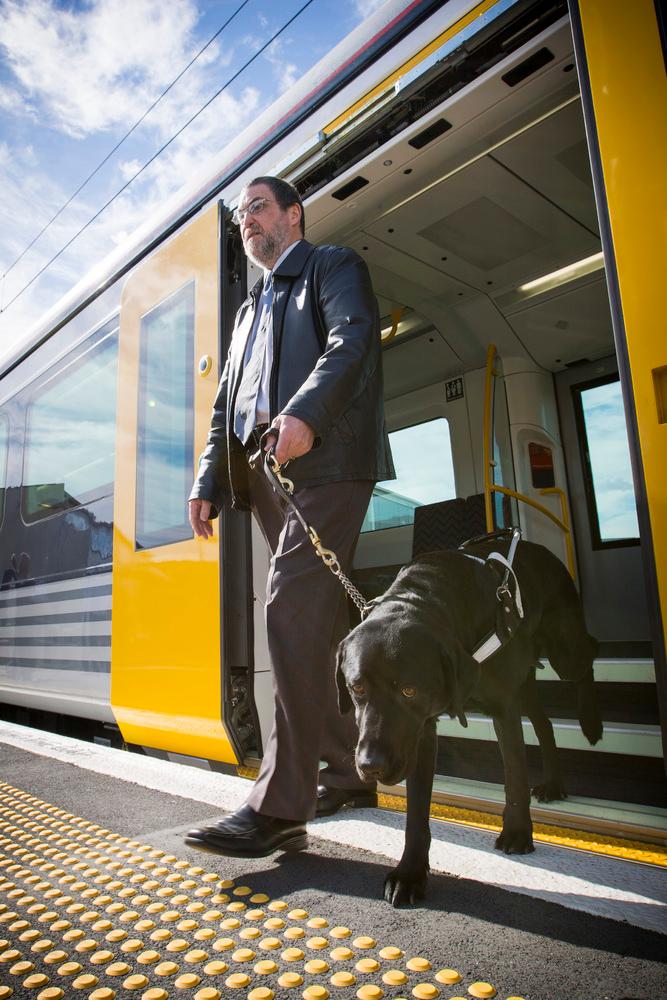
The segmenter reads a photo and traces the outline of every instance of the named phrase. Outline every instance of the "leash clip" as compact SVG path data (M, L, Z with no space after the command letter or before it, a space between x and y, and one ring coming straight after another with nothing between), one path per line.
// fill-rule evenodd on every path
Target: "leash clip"
M497 600L501 603L511 602L513 598L511 590L507 583L503 582L496 590L496 594Z

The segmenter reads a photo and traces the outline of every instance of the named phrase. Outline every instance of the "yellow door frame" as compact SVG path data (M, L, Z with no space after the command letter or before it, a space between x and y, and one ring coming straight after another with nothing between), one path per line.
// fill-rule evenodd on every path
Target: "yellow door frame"
M570 0L573 34L604 255L618 362L628 421L643 557L645 566L664 747L667 743L667 665L665 655L665 627L667 623L667 371L667 339L664 334L664 263L667 258L667 212L664 177L667 158L667 85L664 48L654 0Z

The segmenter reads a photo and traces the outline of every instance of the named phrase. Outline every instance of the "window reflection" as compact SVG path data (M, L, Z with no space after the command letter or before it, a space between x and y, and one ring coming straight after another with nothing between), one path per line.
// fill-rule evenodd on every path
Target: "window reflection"
M397 476L395 480L379 483L374 490L361 532L413 524L415 508L422 505L455 498L456 494L449 425L447 419L442 417L391 432L389 436Z
M27 409L27 428L21 503L23 516L26 521L34 521L66 509L77 507L112 493L114 476L117 355L117 337L114 333L93 348L81 358L38 388Z
M193 374L194 340L194 283L190 283L142 318L140 331L141 343L137 468L136 548L146 548L190 538L192 533L187 517L187 502L193 474Z
M580 397L585 428L588 456L600 542L639 539L639 533L626 424L620 384L618 379L581 390Z
M6 483L8 448L8 421L5 414L0 414L0 525L2 525L4 519Z

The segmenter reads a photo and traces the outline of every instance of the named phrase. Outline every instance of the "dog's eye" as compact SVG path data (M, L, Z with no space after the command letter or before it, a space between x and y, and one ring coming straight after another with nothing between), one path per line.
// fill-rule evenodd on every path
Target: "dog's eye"
M402 693L404 697L409 698L414 698L417 692L416 688L408 686L402 689Z
M351 689L355 694L360 696L365 693L365 689L364 685L359 683L360 684L355 684L351 685Z

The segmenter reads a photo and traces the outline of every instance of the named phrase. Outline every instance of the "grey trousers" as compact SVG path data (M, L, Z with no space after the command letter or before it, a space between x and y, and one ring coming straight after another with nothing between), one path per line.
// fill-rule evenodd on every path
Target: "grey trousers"
M357 740L357 730L352 713L342 716L338 711L335 680L335 649L349 628L345 592L316 554L300 523L274 492L263 473L250 472L251 506L271 552L267 589L266 622L274 692L274 720L257 779L247 802L255 811L278 818L306 820L315 816L317 783L349 789L368 788L354 769L354 750ZM307 520L318 533L325 547L335 550L344 572L349 572L358 536L373 488L371 481L346 481L298 489L297 500ZM321 760L327 765L320 771Z

